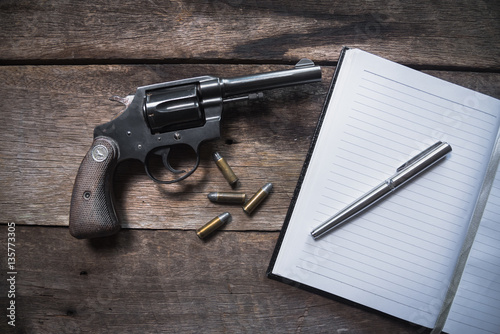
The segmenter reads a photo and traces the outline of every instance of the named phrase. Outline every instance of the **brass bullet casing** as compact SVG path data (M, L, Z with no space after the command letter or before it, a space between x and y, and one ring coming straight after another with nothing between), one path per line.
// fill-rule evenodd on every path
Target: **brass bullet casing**
M228 212L224 212L211 220L207 223L198 229L196 231L197 236L201 239L205 238L224 225L231 219L231 216Z
M233 192L210 192L207 196L210 201L218 203L227 203L240 204L244 204L246 200L246 195L245 193Z
M251 214L268 195L271 191L273 187L272 183L267 183L267 184L263 186L260 190L253 195L243 207L243 211L248 214Z
M222 173L224 177L231 186L232 187L236 186L237 182L238 182L238 178L233 171L224 158L217 152L213 153L213 158L216 164Z

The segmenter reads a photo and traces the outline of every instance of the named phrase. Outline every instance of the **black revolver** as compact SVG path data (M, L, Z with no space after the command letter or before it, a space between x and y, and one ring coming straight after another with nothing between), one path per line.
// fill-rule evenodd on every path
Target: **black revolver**
M220 137L220 124L224 102L247 98L262 90L321 81L321 69L308 59L303 59L296 64L294 69L252 75L226 79L209 76L204 76L139 87L135 93L119 100L127 106L119 115L109 122L98 126L94 130L94 142L82 162L76 177L72 194L69 221L70 234L77 238L91 238L111 235L119 231L120 225L113 205L112 184L114 171L118 163L128 159L137 159L144 164L146 172L156 183L171 183L180 181L191 175L198 167L200 160L199 147L202 142ZM196 161L193 168L187 172L174 169L169 162L169 154L172 147L180 144L189 146L196 153ZM181 175L172 180L160 180L151 172L150 161L151 156L159 156L167 169L175 175Z

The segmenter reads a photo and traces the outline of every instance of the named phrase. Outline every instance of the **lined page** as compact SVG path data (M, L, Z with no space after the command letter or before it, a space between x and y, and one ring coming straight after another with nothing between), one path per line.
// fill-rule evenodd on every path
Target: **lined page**
M500 167L497 172L483 216L480 224L456 295L444 329L448 332L469 334L473 333L494 334L500 333Z
M427 75L354 48L346 53L308 169L273 270L274 274L285 277L427 327L432 327L440 310L481 184L499 124L500 101ZM316 241L310 236L310 232L322 222L395 173L396 168L438 140L449 142L453 149L446 159L404 187L342 226Z

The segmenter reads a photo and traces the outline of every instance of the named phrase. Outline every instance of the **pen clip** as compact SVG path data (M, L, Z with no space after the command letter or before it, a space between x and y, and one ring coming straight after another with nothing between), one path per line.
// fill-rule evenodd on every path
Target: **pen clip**
M423 157L427 155L438 147L443 144L441 141L439 141L437 142L425 150L415 156L409 160L399 167L397 168L397 172L399 172L403 170L414 163L419 160Z

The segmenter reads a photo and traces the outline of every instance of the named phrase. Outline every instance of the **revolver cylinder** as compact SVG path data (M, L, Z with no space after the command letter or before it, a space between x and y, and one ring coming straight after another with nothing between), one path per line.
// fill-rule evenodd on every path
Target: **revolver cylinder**
M204 125L205 119L200 104L200 99L197 92L197 84L183 85L154 90L147 92L144 103L144 112L152 133L160 133L200 126Z

